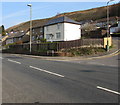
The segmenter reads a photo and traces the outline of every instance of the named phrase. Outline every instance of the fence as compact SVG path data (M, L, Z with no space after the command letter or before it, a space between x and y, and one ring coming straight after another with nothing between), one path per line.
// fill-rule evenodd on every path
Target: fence
M71 41L59 42L48 43L32 44L32 53L42 53L40 52L44 53L41 55L43 55L48 51L52 51L52 50L56 51L60 51L62 49L67 49L81 47L104 47L104 41L101 37L100 39L83 39ZM10 49L9 51L13 53L25 53L25 54L29 53L29 44L23 44L21 45L12 45L10 47L9 45Z
M58 46L57 48L59 49L57 50L66 49L77 47L103 47L103 43L104 43L102 38L98 39L83 39L71 41L62 42L58 43L57 47Z

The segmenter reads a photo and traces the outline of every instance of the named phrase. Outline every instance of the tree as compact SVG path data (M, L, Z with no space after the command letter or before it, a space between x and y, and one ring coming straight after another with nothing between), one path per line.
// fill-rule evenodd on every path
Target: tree
M97 26L94 24L87 23L85 24L81 27L82 35L83 37L87 36L88 38L90 35L91 31L93 31L97 29Z
M86 31L90 32L88 31L96 30L97 29L96 25L87 23L85 24L83 24L85 25L81 27L82 30Z
M6 34L5 30L4 25L1 26L2 32L2 36L5 36Z

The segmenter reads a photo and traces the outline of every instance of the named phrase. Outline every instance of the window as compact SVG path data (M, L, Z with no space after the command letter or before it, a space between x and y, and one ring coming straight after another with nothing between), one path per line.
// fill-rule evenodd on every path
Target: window
M35 30L33 28L32 30L33 34Z
M40 37L38 38L41 38L42 40L43 36L42 34L38 36Z
M50 35L48 34L46 34L46 39L49 40L50 39Z
M58 22L57 27L57 29L60 29L60 24Z
M20 36L18 40L21 40L22 38Z
M35 36L32 36L32 40L35 40Z
M32 32L34 35L35 32L33 28Z
M57 39L61 38L61 33L59 31L57 34L56 32L56 37Z
M54 35L52 34L46 34L46 39L49 39L47 40L52 39L53 39Z

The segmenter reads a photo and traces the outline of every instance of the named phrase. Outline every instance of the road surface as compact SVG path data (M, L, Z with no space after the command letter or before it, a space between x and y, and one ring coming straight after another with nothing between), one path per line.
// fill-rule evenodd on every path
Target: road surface
M34 58L31 58L18 56L7 54L3 54L1 58L0 59L2 59L2 102L5 103L37 103L35 102L44 103L118 103L118 96L120 95L118 91L118 64L114 63L119 61L118 57L117 55L113 57L108 58L104 58L100 60L96 59L92 60L67 62L57 61L52 61ZM110 64L110 60L114 62Z

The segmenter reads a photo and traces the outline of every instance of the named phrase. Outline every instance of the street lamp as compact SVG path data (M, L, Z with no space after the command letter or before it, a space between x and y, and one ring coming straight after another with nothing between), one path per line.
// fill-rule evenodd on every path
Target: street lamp
M107 48L106 48L108 52L109 50L109 43L108 39L109 33L109 8L108 4L112 1L115 1L113 0L109 0L107 3Z
M30 38L30 54L32 49L31 43L32 45L32 4L28 4L26 5L30 7L30 34L29 32Z

